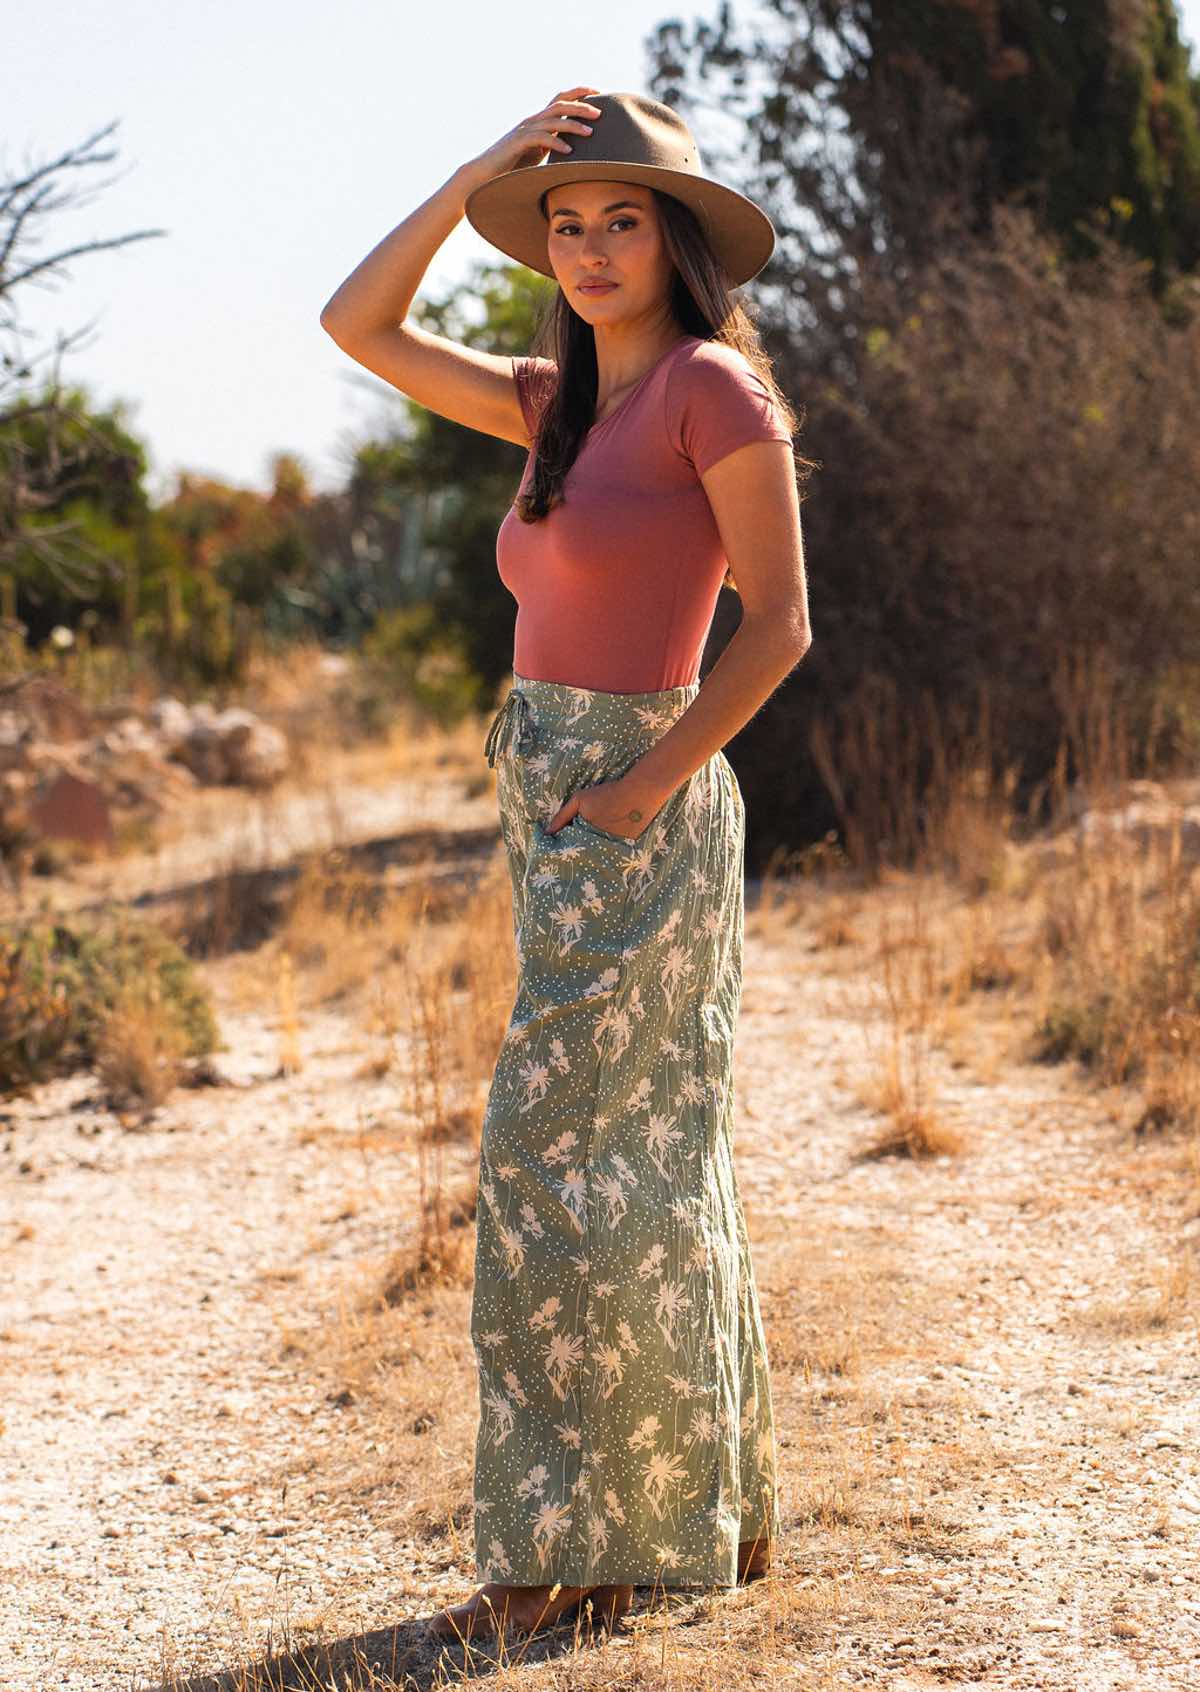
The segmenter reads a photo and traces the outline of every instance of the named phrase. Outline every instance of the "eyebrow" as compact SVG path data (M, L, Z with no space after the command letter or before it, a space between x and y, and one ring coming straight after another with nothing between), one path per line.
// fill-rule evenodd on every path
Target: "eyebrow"
M626 207L639 210L644 209L642 203L627 200L620 200L602 208L603 216L621 208ZM550 213L552 217L562 214L574 216L579 216L583 214L569 208L558 206Z

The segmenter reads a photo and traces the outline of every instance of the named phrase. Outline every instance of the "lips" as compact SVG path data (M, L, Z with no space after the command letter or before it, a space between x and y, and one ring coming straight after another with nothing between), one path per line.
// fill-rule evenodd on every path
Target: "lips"
M581 284L578 291L588 293L599 293L611 291L617 285L610 283Z

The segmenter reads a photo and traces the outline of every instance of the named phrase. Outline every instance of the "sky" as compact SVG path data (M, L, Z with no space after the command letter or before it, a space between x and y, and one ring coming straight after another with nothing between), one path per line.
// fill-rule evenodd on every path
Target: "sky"
M116 123L102 147L113 159L68 176L82 203L49 213L25 259L154 228L165 234L71 259L61 274L22 287L18 302L28 352L49 348L55 333L87 331L62 364L63 379L84 384L99 407L124 401L131 431L148 446L152 498L167 497L182 470L266 491L274 452L298 454L318 491L343 483L352 447L393 416L401 396L341 352L319 325L320 310L334 289L376 243L463 164L566 88L585 83L606 91L646 91L646 40L661 21L712 19L718 0L681 8L651 0L540 1L444 0L434 8L386 0L236 0L180 8L154 0L8 0L0 74L0 169L5 177L44 165ZM417 294L440 294L475 261L506 261L463 220L436 255ZM1183 32L1200 66L1200 0L1182 0Z

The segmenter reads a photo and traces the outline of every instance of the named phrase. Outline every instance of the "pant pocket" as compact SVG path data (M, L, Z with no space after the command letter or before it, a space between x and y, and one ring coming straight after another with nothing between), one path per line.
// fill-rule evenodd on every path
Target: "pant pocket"
M578 812L568 826L578 826L581 830L598 840L605 841L632 853L638 853L651 843L656 851L670 836L677 818L686 805L696 779L696 774L678 786L636 837L621 836L608 832ZM604 779L617 779L613 776Z
M577 828L599 840L607 842L630 851L636 850L639 842L634 839L613 834L597 826L578 812L567 826Z

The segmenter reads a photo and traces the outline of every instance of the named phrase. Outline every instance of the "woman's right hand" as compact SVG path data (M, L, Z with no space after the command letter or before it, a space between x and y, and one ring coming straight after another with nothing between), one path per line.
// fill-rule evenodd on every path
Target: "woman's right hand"
M569 156L571 145L559 135L562 130L586 134L602 110L582 97L602 91L585 85L567 90L557 96L541 111L520 121L498 141L471 161L466 168L470 174L482 181L513 169L540 164L549 152Z

